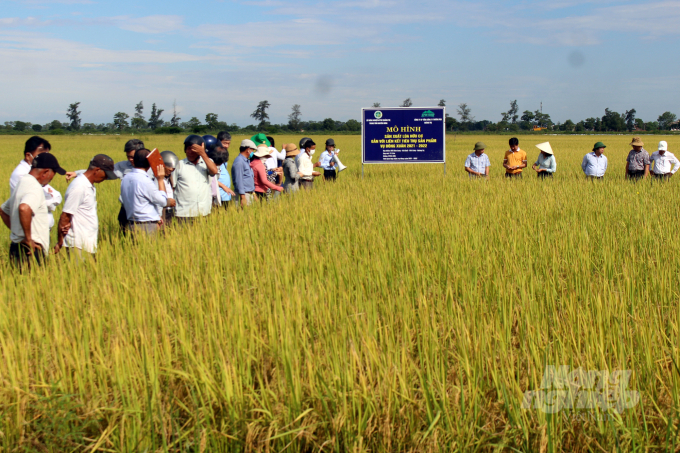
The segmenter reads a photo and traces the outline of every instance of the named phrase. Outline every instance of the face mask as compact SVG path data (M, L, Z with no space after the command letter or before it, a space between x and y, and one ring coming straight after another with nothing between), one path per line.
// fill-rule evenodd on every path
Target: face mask
M312 156L315 154L315 149L310 149L309 151L309 155Z
M249 159L252 159L254 155L254 152L251 152L249 156Z

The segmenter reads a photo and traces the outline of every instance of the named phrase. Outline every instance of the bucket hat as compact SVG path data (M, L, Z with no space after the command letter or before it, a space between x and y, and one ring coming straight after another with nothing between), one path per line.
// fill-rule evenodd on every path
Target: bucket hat
M485 150L486 146L483 142L477 142L474 147L474 151L483 150Z
M257 150L253 154L257 157L263 157L271 155L272 152L269 147L265 144L262 144L258 145Z
M641 139L640 137L634 137L632 143L631 141L630 146L644 146L644 144Z
M271 144L264 133L259 133L252 136L250 140L254 142L256 145L265 144L270 148Z
M299 150L295 144L291 143L292 144L287 144L284 149L285 149L286 153L286 157L291 157L299 155L300 151Z
M600 142L596 142L593 148L593 152L595 149L602 148L606 148L606 146L603 142L599 141Z

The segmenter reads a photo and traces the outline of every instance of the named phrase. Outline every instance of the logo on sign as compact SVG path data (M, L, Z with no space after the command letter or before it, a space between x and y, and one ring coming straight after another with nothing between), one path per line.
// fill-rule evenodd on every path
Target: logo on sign
M374 113L374 117L377 119L381 119L383 117L383 113L381 111L377 111Z
M434 118L435 116L434 112L433 112L430 110L429 110L422 113L422 118Z

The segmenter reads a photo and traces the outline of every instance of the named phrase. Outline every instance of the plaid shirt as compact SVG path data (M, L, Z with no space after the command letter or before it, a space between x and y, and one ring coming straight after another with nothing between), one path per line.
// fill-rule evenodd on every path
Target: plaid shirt
M646 150L643 149L638 152L631 150L628 155L627 160L628 165L627 167L629 171L641 171L645 169L645 165L650 165L650 156Z

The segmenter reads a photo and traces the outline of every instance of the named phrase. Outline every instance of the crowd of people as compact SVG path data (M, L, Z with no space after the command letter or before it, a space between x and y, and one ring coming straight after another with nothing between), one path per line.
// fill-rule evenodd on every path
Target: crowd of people
M654 179L668 179L680 169L680 161L669 151L667 141L659 141L658 150L650 155L644 148L644 144L640 137L635 137L630 144L633 148L628 154L626 161L626 178L633 179L645 179L651 174ZM596 142L592 151L584 156L581 166L586 178L602 179L607 171L608 161L604 153L606 147L603 142ZM519 147L519 140L512 137L509 141L510 149L505 152L503 166L506 170L505 177L510 178L521 178L523 170L528 166L527 153ZM473 153L466 157L465 170L472 178L489 177L490 160L485 153L486 145L482 142L476 142ZM540 152L532 167L539 178L551 177L555 174L557 166L555 156L549 141L536 145Z
M62 250L81 259L96 254L99 228L95 185L107 180L121 179L118 221L123 234L156 234L172 222L189 223L200 217L209 215L214 208L245 207L257 201L271 200L284 192L292 193L302 189L312 189L315 178L322 175L316 168L322 168L324 180L335 181L338 172L344 169L332 138L326 139L324 152L316 163L311 162L317 146L312 139L305 137L298 143L284 144L281 151L276 148L274 138L261 133L242 141L229 173L228 167L231 136L228 132L221 132L216 136L189 135L184 142L185 159L181 159L171 151L164 151L155 157L138 138L125 143L126 160L116 163L108 155L98 154L92 158L87 169L69 172L61 167L47 140L37 136L27 139L24 150L24 158L14 170L10 179L10 197L0 207L0 216L10 232L10 261L21 269L44 262L50 250L50 230L57 224L57 243L52 249L55 255ZM56 174L64 175L70 183L63 198L62 213L56 223L53 213L62 201L62 195L50 185Z

